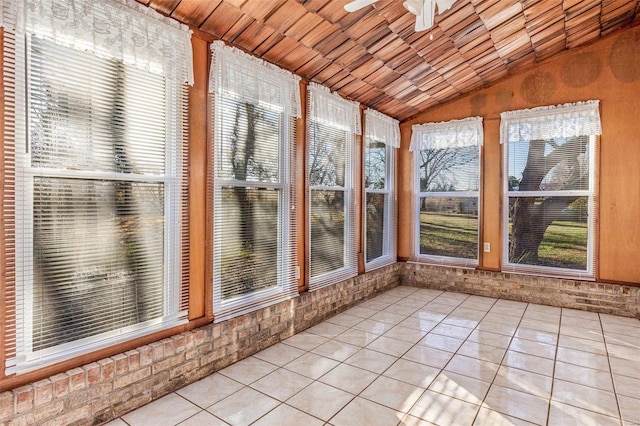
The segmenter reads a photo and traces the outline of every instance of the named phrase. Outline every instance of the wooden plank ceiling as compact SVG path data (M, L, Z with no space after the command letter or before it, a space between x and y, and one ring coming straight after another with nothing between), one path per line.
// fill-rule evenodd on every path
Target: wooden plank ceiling
M402 6L403 0L381 0L354 13L345 12L343 6L351 0L137 0L161 12L312 81L322 84L348 98L403 121L428 108L494 82L504 76L527 68L562 51L580 46L619 28L640 22L640 0L459 0L448 10L436 16L432 29L418 33L414 31L415 17Z

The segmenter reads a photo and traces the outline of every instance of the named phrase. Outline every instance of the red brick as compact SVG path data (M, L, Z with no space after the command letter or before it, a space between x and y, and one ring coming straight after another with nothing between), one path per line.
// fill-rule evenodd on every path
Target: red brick
M52 401L53 397L53 385L50 379L46 379L37 382L33 384L35 393L34 400L34 405L37 407Z
M129 371L128 362L128 357L122 354L119 354L112 357L114 361L115 365L115 374L116 376L120 376L125 374Z
M71 393L82 390L86 388L86 373L83 369L79 368L74 369L67 372L70 378L70 389Z
M4 392L0 394L0 419L6 419L14 415L14 396L12 392Z
M140 353L136 350L131 350L133 351L129 351L125 354L128 356L129 364L129 370L136 370L141 367L140 366Z
M15 410L16 414L25 413L33 409L34 401L34 389L32 385L28 385L13 390L14 395L15 399Z
M97 363L92 363L83 367L83 371L84 369L86 373L87 386L93 386L101 381L101 366Z
M101 380L103 381L112 379L115 375L115 362L111 359L104 359L97 362L100 366L100 372Z
M140 366L146 366L152 364L153 360L153 349L149 345L138 348L138 350L140 354Z
M49 378L52 382L53 388L53 398L58 399L65 396L69 393L70 381L70 377L66 374L59 374Z

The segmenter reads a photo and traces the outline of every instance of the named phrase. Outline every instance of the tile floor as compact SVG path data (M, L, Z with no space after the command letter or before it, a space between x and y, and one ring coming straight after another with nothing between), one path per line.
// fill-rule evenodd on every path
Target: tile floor
M282 342L111 422L109 426L174 425L331 425L335 426L446 425L640 425L640 320L497 299L408 287L398 287L348 310Z

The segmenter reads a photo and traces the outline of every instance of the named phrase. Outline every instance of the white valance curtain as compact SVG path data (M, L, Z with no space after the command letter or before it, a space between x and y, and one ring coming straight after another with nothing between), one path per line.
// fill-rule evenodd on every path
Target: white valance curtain
M597 135L601 135L601 124L599 110L599 100L592 100L588 101L554 106L549 106L505 112L501 113L501 143L536 140L545 140L557 138Z
M247 54L235 48L227 46L221 41L215 41L211 44L212 62L210 71L209 88L210 92L231 95L251 104L265 104L284 107L286 115L302 118L302 113L300 91L299 85L300 77L265 61Z
M372 109L367 109L365 112L365 137L372 140L383 142L391 147L398 148L400 147L400 134L399 121Z
M483 130L482 117L472 117L466 119L446 121L448 122L427 123L412 126L412 135L410 147L410 151L415 152L420 150L431 149L460 148L470 146L483 146Z
M165 17L154 10L133 0L2 0L2 26L19 33L29 33L36 37L50 40L57 44L78 50L89 52L97 56L121 62L165 77L175 82L193 84L193 73L191 39L191 32L187 26Z
M310 119L328 125L348 130L352 133L359 135L362 133L361 128L361 122L359 106L358 102L351 101L344 99L337 94L331 93L329 89L321 85L311 82L308 87L310 100L309 105L310 109L309 114Z

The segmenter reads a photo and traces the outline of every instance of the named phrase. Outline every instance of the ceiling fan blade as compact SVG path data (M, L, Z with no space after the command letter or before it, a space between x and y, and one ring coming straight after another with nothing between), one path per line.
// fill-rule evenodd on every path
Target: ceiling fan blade
M353 12L372 4L378 1L379 0L354 0L349 3L345 4L344 9L348 12Z
M435 6L435 0L424 0L423 6L420 12L416 17L415 27L415 31L418 32L426 30L432 27L434 22Z
M438 13L442 13L448 9L454 4L456 0L436 0L436 2L438 6Z

